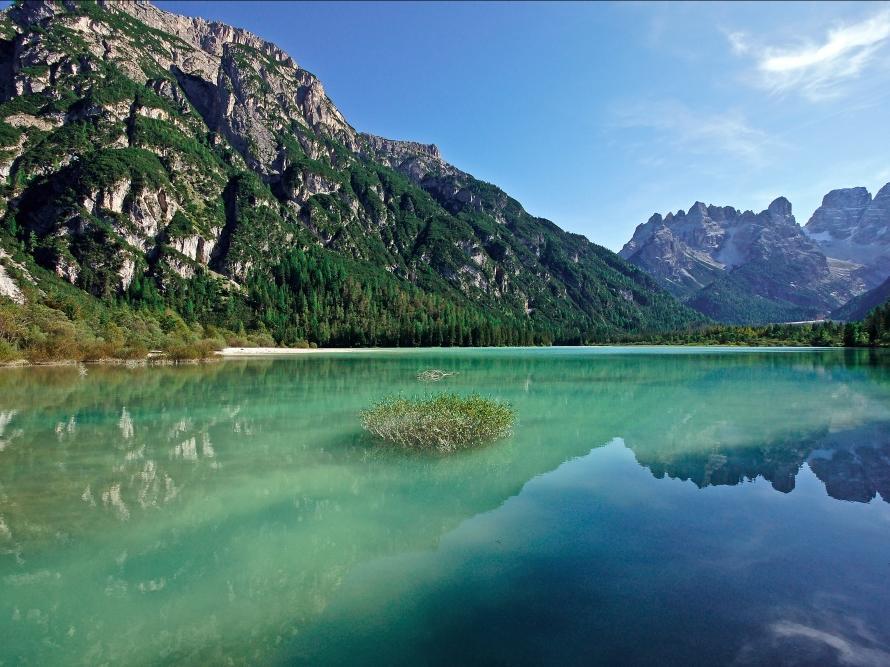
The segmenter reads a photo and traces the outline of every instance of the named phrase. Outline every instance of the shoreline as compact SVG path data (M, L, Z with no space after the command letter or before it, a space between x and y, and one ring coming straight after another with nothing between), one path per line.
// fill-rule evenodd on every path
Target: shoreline
M353 348L298 348L276 347L226 347L213 353L214 357L231 358L261 356L279 356L306 354L329 353L351 353L365 351L395 349L399 348L363 348L359 347Z
M150 354L146 357L137 359L102 358L88 361L68 360L57 360L34 362L22 359L0 363L0 369L52 367L72 367L98 365L117 366L134 368L156 366L191 365L217 362L229 359L243 359L263 357L283 357L296 355L365 353L370 352L400 352L424 350L443 350L465 349L488 350L555 349L652 348L677 349L754 350L818 351L868 349L876 350L885 349L880 347L860 347L796 345L759 345L747 343L733 344L675 344L625 343L619 344L585 345L446 347L399 347L307 348L267 347L228 347L214 351L204 358L172 360L156 352Z

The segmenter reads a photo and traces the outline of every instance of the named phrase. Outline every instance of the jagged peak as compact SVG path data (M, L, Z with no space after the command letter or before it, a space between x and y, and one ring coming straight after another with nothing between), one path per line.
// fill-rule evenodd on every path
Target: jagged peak
M696 215L699 217L703 218L708 216L708 209L706 205L702 202L697 200L693 204L689 209L687 213L688 216Z
M226 44L240 44L253 47L287 66L298 67L292 57L276 45L242 28L237 28L221 22L208 20L200 17L189 17L162 10L147 0L99 0L99 5L106 9L124 12L150 26L177 36L214 56L221 57Z
M890 183L887 183L879 190L875 196L873 201L879 199L890 198Z
M190 17L162 10L147 0L97 0L98 6L107 11L124 13L156 30L160 30L178 38L209 55L221 58L227 44L239 44L253 48L287 67L301 69L290 55L276 45L244 29L231 26L221 22L208 20L201 17ZM78 4L72 0L24 0L10 6L7 10L11 19L21 26L51 18L62 13L78 13Z
M783 217L792 215L792 204L785 196L779 196L770 203L767 209L767 212L774 216Z

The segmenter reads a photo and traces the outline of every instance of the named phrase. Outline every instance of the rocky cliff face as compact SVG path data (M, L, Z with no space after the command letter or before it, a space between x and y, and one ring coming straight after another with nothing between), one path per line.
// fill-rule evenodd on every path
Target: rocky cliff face
M833 309L872 286L874 279L863 267L838 256L827 256L819 241L821 234L838 234L856 224L870 208L871 198L863 188L840 195L832 193L826 197L825 212L814 217L816 233L801 228L793 217L791 203L781 196L760 213L695 203L690 209L665 216L655 214L647 223L640 225L619 254L645 270L675 295L712 317L732 322L789 321L823 317ZM874 239L875 233L873 224L868 234Z
M825 255L834 260L868 288L873 288L890 276L890 184L886 184L874 197L863 187L840 189L829 192L804 228L805 233L818 245Z
M669 213L663 218L657 213L645 224L638 227L632 239L619 253L663 280L669 289L680 296L686 296L710 284L726 271L774 252L778 241L790 238L800 248L803 239L793 238L795 224L788 201L781 197L773 202L767 210L757 215L750 211L741 212L731 207L707 206L700 202L694 203L688 212Z
M858 295L831 313L831 318L840 321L856 321L864 319L874 309L890 301L890 277L878 286Z
M283 284L295 251L324 251L369 268L372 285L392 284L392 289L417 288L485 318L506 318L516 327L553 331L554 339L571 340L625 330L668 327L697 320L697 316L672 300L647 276L608 251L530 214L497 187L481 182L444 161L435 146L356 133L328 97L320 81L274 45L235 27L166 13L146 2L46 2L26 0L0 14L0 173L6 177L4 227L41 264L97 297L109 299L132 293L182 293L198 279L254 304L270 300L269 289L297 289ZM305 312L288 324L288 312L280 312L268 324L289 331L311 319ZM290 296L279 296L276 302L287 311ZM322 307L301 298L299 308ZM316 316L313 330L325 331Z

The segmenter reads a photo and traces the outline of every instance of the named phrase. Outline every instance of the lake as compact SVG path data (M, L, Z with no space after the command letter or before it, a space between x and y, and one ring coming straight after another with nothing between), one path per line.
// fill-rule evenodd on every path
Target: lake
M99 367L0 369L0 664L430 664L890 664L890 355L879 351L686 348L557 348L377 351L224 361L200 366L137 368ZM477 450L445 456L408 454L370 441L360 430L358 411L390 393L417 395L448 390L480 393L512 402L518 414L513 436ZM415 374L431 367L458 372L441 382L421 384Z

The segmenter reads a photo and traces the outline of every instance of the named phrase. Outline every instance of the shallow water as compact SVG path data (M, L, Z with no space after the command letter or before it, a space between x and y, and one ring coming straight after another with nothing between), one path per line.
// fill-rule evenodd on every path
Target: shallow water
M429 350L233 360L197 367L132 369L91 366L84 378L73 368L11 369L0 371L0 664L677 664L889 664L890 656L890 491L890 355L870 350L595 349ZM474 391L511 401L519 416L513 437L478 450L445 457L409 454L375 445L360 433L357 411L389 393L420 394L442 390ZM454 377L424 386L414 376L426 367L459 371Z

